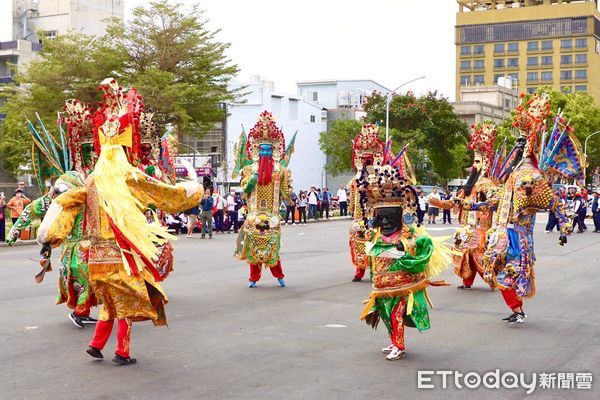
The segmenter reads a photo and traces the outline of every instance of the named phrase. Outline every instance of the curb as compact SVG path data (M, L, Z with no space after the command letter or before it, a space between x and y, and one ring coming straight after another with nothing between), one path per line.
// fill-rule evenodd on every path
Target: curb
M25 240L18 242L14 243L12 246L8 246L5 242L0 243L0 247L14 247L23 246L34 245L38 244L37 241L32 239L33 240Z

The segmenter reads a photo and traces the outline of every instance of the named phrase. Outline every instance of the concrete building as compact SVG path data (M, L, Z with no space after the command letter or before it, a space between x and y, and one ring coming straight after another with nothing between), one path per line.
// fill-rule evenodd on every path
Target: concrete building
M277 125L283 130L287 145L296 131L295 152L292 157L289 167L293 175L293 185L295 190L307 190L311 185L322 186L326 185L325 166L325 154L320 150L318 142L320 133L327 130L327 111L315 103L303 100L300 95L283 93L276 90L273 82L264 80L255 75L250 82L231 82L230 89L243 88L244 95L238 102L227 105L228 116L221 129L199 139L186 138L185 143L197 148L201 156L210 156L213 160L213 168L216 164L216 179L219 184L238 186L239 179L234 180L231 175L235 165L233 149L238 140L243 126L247 135L262 111L269 111L274 115Z
M587 91L600 101L600 46L600 14L597 0L457 0L459 8L456 18L456 99L460 98L461 87L477 85L494 86L500 77L508 76L517 82L518 91L532 93L540 86L547 85L567 92Z
M369 79L364 79L360 80L327 80L301 81L297 82L298 94L307 101L314 101L319 105L327 109L328 130L332 121L343 119L353 119L360 120L366 115L362 107L366 98L374 92L387 93L392 91L381 84ZM328 173L326 179L329 188L334 192L338 188L340 184L346 185L354 174L350 172L333 175Z
M501 77L498 85L482 86L460 86L458 101L453 104L454 110L468 125L480 123L488 120L499 124L511 115L511 110L517 107L520 99L518 90L512 86L512 81Z
M99 35L105 32L107 24L104 20L112 17L124 19L124 0L3 0L0 16L0 83L7 83L12 79L9 64L16 64L18 69L25 68L28 63L36 57L36 52L41 49L40 36L51 38L70 32L75 32L90 35Z

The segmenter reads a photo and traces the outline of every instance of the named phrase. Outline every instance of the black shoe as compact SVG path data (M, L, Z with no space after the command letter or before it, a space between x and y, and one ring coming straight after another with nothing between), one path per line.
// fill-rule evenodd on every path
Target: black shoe
M523 312L519 313L514 313L514 314L507 322L509 323L507 324L523 323L527 317L527 315Z
M98 359L102 359L104 358L103 355L100 350L90 345L86 351L86 353L93 357Z
M359 282L363 279L362 278L354 277L352 280L352 282Z
M98 322L97 319L95 319L89 316L81 316L80 318L84 325L85 324L95 324Z
M121 365L127 365L134 364L138 361L134 358L127 357L123 357L117 354L116 353L112 360L114 362Z
M83 322L81 317L77 316L73 311L68 317L73 323L73 324L79 328L84 328L84 322Z
M505 321L509 321L515 318L517 313L513 312L512 314L507 317L506 317L501 320Z
M457 289L464 290L471 289L471 286L467 285L460 285L462 286L458 286Z

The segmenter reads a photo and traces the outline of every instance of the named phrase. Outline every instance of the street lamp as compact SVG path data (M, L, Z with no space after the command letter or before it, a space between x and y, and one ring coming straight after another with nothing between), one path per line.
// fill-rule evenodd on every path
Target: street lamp
M426 76L420 76L422 77L415 78L406 82L402 84L392 91L387 93L386 102L386 133L385 131L386 137L386 141L385 139L386 144L386 146L389 140L389 108L391 99L391 95L404 86L415 81L426 78L424 77Z
M584 142L584 186L585 184L586 177L587 161L587 144L589 139L593 136L599 133L600 133L600 131L597 131L592 133L587 136Z

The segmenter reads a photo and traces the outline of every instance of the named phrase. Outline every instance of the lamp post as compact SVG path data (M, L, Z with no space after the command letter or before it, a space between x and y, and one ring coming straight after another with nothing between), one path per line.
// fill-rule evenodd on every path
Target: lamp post
M600 131L597 131L592 133L587 136L584 142L584 186L585 184L586 177L587 161L587 144L589 139L593 136L599 133L600 133Z
M389 140L389 108L392 95L393 94L398 90L404 86L415 81L426 78L424 77L426 76L420 76L422 77L415 78L406 82L402 84L392 91L387 93L386 100L386 130L385 135L386 133L386 137L385 144L386 142L386 145Z

